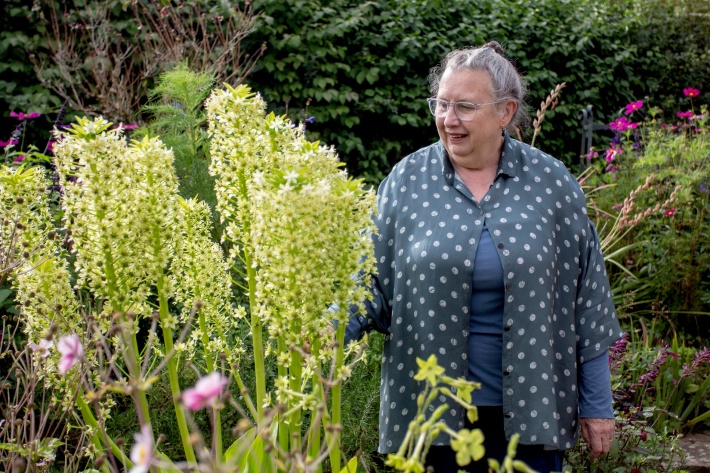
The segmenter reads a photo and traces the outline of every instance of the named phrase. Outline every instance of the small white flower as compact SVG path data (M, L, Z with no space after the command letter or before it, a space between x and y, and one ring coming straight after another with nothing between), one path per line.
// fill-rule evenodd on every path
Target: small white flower
M134 434L135 443L130 452L130 458L134 465L134 466L129 473L146 473L149 469L153 457L154 443L152 434L149 426L143 426L140 433Z
M28 347L34 352L38 352L41 358L45 358L50 355L50 350L54 345L53 341L44 339L38 344L32 343L28 344Z

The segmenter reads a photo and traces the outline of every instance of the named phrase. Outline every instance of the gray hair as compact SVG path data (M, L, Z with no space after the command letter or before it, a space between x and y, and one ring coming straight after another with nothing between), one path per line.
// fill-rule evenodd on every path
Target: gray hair
M528 126L529 120L525 99L527 92L527 85L525 80L518 72L514 65L505 57L505 53L499 43L494 41L477 48L467 48L451 51L440 64L431 69L429 76L429 86L433 97L437 95L441 78L446 71L478 70L487 72L491 80L491 92L494 102L498 103L509 100L514 100L517 104L517 108L507 128L511 130L518 128L524 129Z

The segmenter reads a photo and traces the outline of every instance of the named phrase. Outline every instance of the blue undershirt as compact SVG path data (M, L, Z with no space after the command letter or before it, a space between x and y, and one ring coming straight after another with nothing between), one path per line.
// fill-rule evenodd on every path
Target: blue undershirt
M474 390L472 396L473 404L480 406L502 406L502 343L504 304L504 281L503 268L496 249L487 228L484 226L475 258L473 276L469 344L469 376L471 380L481 383L481 389ZM579 411L581 417L606 418L614 418L613 414L608 363L608 356L599 356L580 365L578 382L580 393Z

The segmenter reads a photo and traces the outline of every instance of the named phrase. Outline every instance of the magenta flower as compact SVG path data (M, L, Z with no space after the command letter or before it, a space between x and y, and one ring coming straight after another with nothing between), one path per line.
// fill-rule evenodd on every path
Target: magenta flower
M84 350L77 334L73 334L59 338L57 349L61 355L58 365L58 371L60 375L63 375L69 371L84 355Z
M22 162L25 158L25 156L23 155L19 155L15 157L13 161L16 162Z
M14 117L21 121L31 119L37 118L37 117L41 116L41 114L37 112L33 112L26 114L22 112L19 112L11 111L10 114L11 117Z
M153 457L154 445L154 441L150 427L146 425L141 427L141 432L134 435L135 443L132 448L130 454L130 458L134 465L128 473L145 473L149 471L150 465Z
M53 345L53 342L50 340L43 339L39 344L29 343L28 346L33 352L38 352L41 358L46 358L50 353L49 351Z
M684 95L692 98L696 97L700 94L700 90L690 87L683 89L683 91Z
M623 131L627 128L627 124L629 123L628 119L623 116L615 120L609 124L610 129L616 131Z
M694 117L694 112L691 110L683 112L677 112L676 115L677 117L682 119L685 118L689 118L689 119Z
M674 208L672 209L666 210L664 213L664 217L669 217L675 214L676 213L676 209Z
M623 132L629 129L637 128L639 124L629 121L627 117L623 116L610 123L609 126L611 130L619 132Z
M614 146L613 146L606 151L606 161L609 162L615 161L615 160L619 155L623 154L623 150Z
M0 148L4 148L4 147L12 145L13 146L19 143L18 142L17 140L9 139L11 140L5 141L0 140Z
M184 405L189 409L193 411L199 410L209 405L213 405L220 396L224 388L227 384L227 380L219 372L214 372L199 379L194 387L185 390L182 394L182 400Z
M113 128L127 130L132 130L138 128L138 125L136 124L120 124L116 126Z
M643 101L636 101L630 103L626 105L625 110L625 114L629 115L633 113L634 111L639 110L643 107Z

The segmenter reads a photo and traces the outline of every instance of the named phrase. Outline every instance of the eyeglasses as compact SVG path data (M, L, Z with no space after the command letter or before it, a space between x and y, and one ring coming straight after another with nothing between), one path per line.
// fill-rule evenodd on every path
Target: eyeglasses
M445 100L434 98L428 98L427 100L431 113L436 117L444 117L447 115L450 105L452 105L456 116L462 121L470 121L474 119L478 109L485 105L495 104L496 102L478 104L467 102L449 102Z

